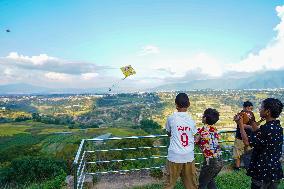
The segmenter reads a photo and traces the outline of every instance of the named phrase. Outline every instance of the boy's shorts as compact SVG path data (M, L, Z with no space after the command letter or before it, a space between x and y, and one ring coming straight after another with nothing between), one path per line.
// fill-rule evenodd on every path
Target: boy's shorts
M197 189L198 187L197 177L197 173L195 165L195 161L190 162L186 163L176 163L168 161L167 162L167 167L166 178L165 189L171 189L175 187L178 178L179 178L180 176L184 185L185 189Z
M234 143L233 154L233 158L236 159L240 159L241 156L252 149L250 146L245 146L242 140L236 138Z

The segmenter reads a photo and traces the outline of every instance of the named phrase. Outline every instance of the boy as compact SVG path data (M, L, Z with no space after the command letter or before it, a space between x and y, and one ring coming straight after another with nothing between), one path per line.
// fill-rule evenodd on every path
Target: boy
M203 153L205 159L204 160L203 165L200 172L199 181L199 189L216 189L217 187L215 183L215 178L217 175L221 170L223 166L223 163L220 156L221 155L221 151L220 147L218 143L219 137L216 127L214 127L214 125L219 119L219 112L215 109L209 108L204 111L204 113L202 119L203 127L199 129L195 138L195 142L199 145Z
M280 100L272 98L268 98L263 101L259 110L260 117L266 120L265 124L258 127L255 121L251 123L253 132L248 136L244 129L243 118L239 115L235 116L235 119L239 125L243 141L245 145L249 145L254 147L249 167L247 171L247 175L251 177L251 189L277 189L280 181L283 177L282 167L280 162L280 158L282 154L283 136L283 129L280 124L280 121L277 119L281 113L283 108L283 104Z
M172 115L168 117L166 125L166 130L170 138L170 145L168 149L167 174L167 178L165 186L166 189L174 188L177 180L180 175L186 189L197 189L197 179L195 163L194 158L194 136L197 131L195 123L187 112L187 110L190 105L189 99L186 93L179 93L176 97L175 102L177 111Z

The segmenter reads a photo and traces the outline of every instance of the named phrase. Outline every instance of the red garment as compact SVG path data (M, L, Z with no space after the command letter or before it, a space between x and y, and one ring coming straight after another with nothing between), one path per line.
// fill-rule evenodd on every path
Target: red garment
M198 134L200 137L200 138L197 144L199 145L202 151L205 158L209 158L218 157L221 153L221 151L220 146L218 142L220 138L220 136L216 128L212 126L207 126L207 125L200 128L198 128L197 136Z

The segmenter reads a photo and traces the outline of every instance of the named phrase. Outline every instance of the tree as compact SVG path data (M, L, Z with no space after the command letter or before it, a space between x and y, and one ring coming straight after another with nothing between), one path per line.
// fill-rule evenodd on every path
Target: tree
M39 113L32 113L32 119L38 122L42 121L41 120L41 115L40 117Z
M140 128L149 133L152 133L158 130L162 129L161 125L160 125L156 122L152 120L146 119L142 119L140 122Z

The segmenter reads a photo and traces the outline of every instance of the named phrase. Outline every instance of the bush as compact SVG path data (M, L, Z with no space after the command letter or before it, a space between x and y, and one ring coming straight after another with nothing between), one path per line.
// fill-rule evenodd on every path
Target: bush
M26 121L32 119L30 117L22 116L15 118L15 122L19 122Z
M46 189L61 189L64 184L65 179L67 175L66 174L66 173L62 171L62 174L57 176L52 180L46 181L48 182L43 183L43 187L41 188Z
M146 119L144 119L140 121L140 128L149 133L155 133L156 130L160 130L162 128L161 125L160 125L156 122L152 120Z
M250 182L251 184L250 177L249 177L245 175L245 171L243 169L242 171L234 172L235 171L229 172L225 172L218 174L218 176L216 178L217 187L220 189L246 189L250 188ZM139 187L135 187L135 189L161 189L164 187L160 184L153 184L155 185L151 185ZM181 181L178 181L175 187L175 189L184 189L184 188ZM279 186L277 187L280 188L284 188L284 181L281 181Z
M64 182L66 177L66 173L63 172L62 174L55 177L54 179L46 181L42 183L35 183L30 185L22 186L17 186L20 187L18 188L23 187L27 189L40 189L38 188L43 189L62 189L65 184ZM11 188L13 188L12 186Z
M52 158L42 157L31 157L26 157L20 158L12 161L10 166L3 169L0 173L1 182L4 183L13 183L22 184L40 182L52 179L66 172L66 165L64 161L58 160Z

